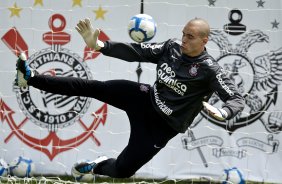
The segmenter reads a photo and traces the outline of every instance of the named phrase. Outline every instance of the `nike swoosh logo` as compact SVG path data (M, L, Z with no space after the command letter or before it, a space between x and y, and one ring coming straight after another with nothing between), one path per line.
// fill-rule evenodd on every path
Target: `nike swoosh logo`
M174 55L170 56L174 59L177 59Z
M154 143L154 148L158 149L162 148L160 147L155 144Z

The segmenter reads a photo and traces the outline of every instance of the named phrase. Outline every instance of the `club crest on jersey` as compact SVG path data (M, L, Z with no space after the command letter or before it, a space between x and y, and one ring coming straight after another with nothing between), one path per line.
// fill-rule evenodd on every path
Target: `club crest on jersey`
M190 76L195 77L193 76L197 76L198 72L199 65L198 64L195 64L191 65L191 66L189 70L189 72Z

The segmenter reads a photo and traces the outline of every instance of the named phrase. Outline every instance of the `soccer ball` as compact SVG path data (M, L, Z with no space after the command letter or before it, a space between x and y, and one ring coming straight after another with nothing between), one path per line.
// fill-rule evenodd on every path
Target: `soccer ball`
M75 180L75 181L80 182L93 182L94 180L94 175L90 173L88 174L80 174L76 171L75 171L74 167L80 163L83 162L87 162L90 160L80 160L76 162L72 168L71 173Z
M13 176L22 177L29 177L33 176L33 175L35 171L35 165L33 161L31 159L20 156L18 157L17 157L13 160L12 161L9 165L10 174Z
M245 181L243 175L240 170L235 167L228 169L224 169L224 172L222 176L221 177L222 184L245 184Z
M86 174L82 175L72 174L75 180L75 181L80 182L93 182L94 180L94 175L92 174Z
M4 159L0 158L0 179L2 177L6 177L8 174L8 165L5 161Z
M128 31L130 38L136 42L140 43L149 41L150 40L155 36L156 32L156 24L152 17L146 14L137 14L130 19L128 26Z

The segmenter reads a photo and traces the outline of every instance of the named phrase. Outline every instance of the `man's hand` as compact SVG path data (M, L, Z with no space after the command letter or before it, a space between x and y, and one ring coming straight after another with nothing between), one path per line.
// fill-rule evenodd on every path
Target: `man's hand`
M88 47L98 51L99 50L103 47L104 47L104 43L98 39L99 33L100 35L100 31L99 29L95 29L95 31L93 27L91 24L90 19L86 18L88 19L82 20L81 19L75 28L80 34L83 38L85 42Z
M205 109L211 117L212 117L218 120L222 121L226 119L228 115L226 111L223 109L216 108L211 105L210 104L206 102L202 102Z

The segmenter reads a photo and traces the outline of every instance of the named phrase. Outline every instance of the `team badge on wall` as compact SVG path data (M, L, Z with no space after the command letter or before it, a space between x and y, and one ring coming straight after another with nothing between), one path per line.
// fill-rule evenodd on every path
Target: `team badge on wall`
M230 11L229 16L230 23L224 24L224 30L212 30L210 34L210 42L214 42L218 47L218 57L214 57L222 68L222 72L233 81L238 90L244 97L246 105L244 111L240 113L230 120L220 121L211 117L204 111L199 114L187 130L187 135L182 136L181 141L184 149L189 151L196 150L199 154L201 160L204 166L208 168L208 163L204 153L203 147L210 145L212 146L212 155L217 158L224 157L233 157L237 159L244 159L247 155L247 148L251 148L268 154L278 152L279 140L275 138L274 134L279 134L282 129L282 113L278 106L278 102L279 92L278 88L282 80L282 47L268 51L263 54L259 54L253 58L249 56L249 49L257 44L269 43L269 36L260 30L249 30L246 33L246 26L240 23L243 17L240 10L236 9ZM227 130L230 135L237 129L248 126L255 122L259 122L263 124L266 130L269 134L262 139L258 139L249 135L244 136L236 140L236 145L229 147L224 147L224 139L216 135L198 137L194 135L193 128L197 126L204 119L206 119L214 124ZM210 104L221 109L223 103L215 93L209 100ZM235 46L229 41L228 37L241 36ZM192 66L189 71L190 75L196 73L196 68ZM208 65L212 65L212 61L206 60ZM229 90L231 95L235 93ZM239 17L235 21L234 17Z
M243 113L239 113L235 118L227 121L221 121L211 118L202 110L201 115L218 125L231 132L237 129L253 123L259 120L263 123L267 130L272 133L282 130L282 126L276 123L276 120L282 117L282 113L277 110L269 113L265 113L271 108L275 108L278 97L278 87L282 79L282 70L280 66L282 65L282 47L276 50L271 50L265 54L256 56L253 60L248 56L249 50L254 44L269 43L269 36L260 30L250 30L245 33L246 26L239 23L242 19L242 14L240 10L236 9L230 11L229 16L231 23L224 25L225 31L219 30L212 30L210 36L210 41L215 43L219 48L219 55L216 59L226 72L231 80L234 82L239 91L244 97L246 102L246 106ZM234 48L226 36L226 32L232 36L244 34L241 39ZM215 106L221 107L221 101L217 95L213 95L210 100L210 103ZM233 14L237 14L238 20L233 19Z
M26 117L23 121L18 124L15 120L12 115L5 119L11 128L11 135L15 134L17 138L30 147L46 154L51 160L60 153L77 147L90 138L99 146L101 142L94 136L94 131L101 124L105 124L107 116L107 105L104 104L96 111L92 122L85 124L81 119L87 111L91 103L91 99L86 97L68 96L54 94L28 87L23 87L13 86L20 108ZM53 75L65 77L76 77L84 79L93 79L90 70L86 64L85 60L97 57L97 53L95 56L89 55L89 49L84 49L84 60L79 55L64 47L67 44L71 41L71 35L65 32L66 21L63 15L59 14L55 14L50 17L49 22L50 31L43 34L43 41L50 47L40 50L27 58L27 62L32 69L36 69L40 73L46 75ZM28 56L28 46L23 38L14 26L2 37L2 41L17 55L22 51ZM26 122L31 122L37 125L48 130L49 134L44 138L37 138L27 134L22 128ZM57 133L60 130L75 123L79 123L84 130L81 134L66 140L59 137ZM1 109L5 111L10 111L14 112L2 99L1 101ZM55 26L54 21L60 22L59 26ZM103 39L109 39L103 32ZM6 138L4 143L8 143L10 139Z

